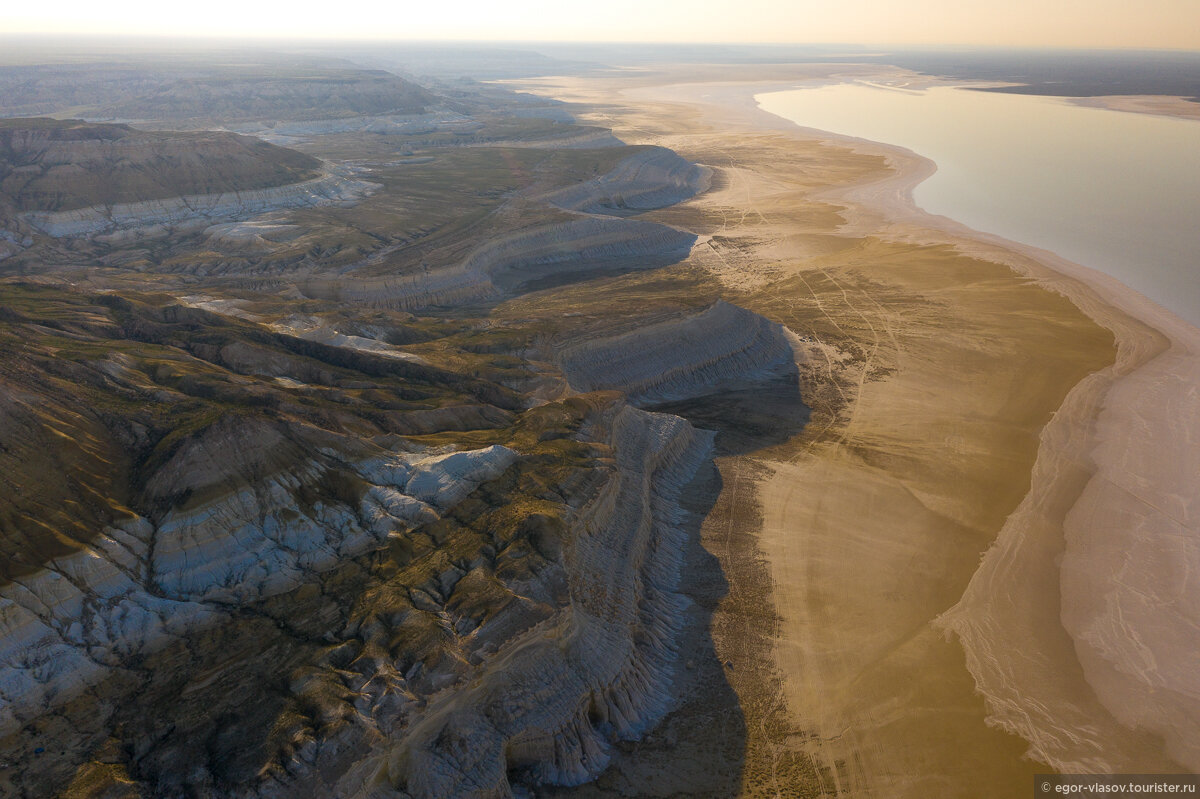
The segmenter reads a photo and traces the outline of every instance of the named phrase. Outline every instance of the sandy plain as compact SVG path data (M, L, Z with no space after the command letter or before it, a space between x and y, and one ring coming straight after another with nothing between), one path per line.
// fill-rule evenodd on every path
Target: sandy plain
M583 104L586 120L609 126L625 142L663 145L715 170L714 189L689 203L650 216L701 235L683 267L720 282L722 296L788 326L804 342L801 394L813 413L808 427L785 442L723 455L718 461L723 488L701 536L729 585L712 615L712 643L745 718L743 744L726 764L737 776L722 787L659 779L647 795L821 796L1029 796L1035 773L1054 770L1184 771L1197 768L1194 648L1188 643L1200 617L1189 580L1197 565L1198 332L1113 280L1047 253L981 234L913 207L910 191L935 166L910 152L799 128L756 109L753 94L854 73L855 67L666 67L611 76L523 82L522 88ZM632 756L584 795L615 795L649 767Z

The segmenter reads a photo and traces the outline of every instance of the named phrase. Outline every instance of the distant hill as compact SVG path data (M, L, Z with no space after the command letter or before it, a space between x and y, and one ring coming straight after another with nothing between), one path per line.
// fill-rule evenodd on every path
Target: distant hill
M335 63L318 65L290 64L267 67L251 64L186 64L106 63L11 66L0 68L0 116L69 115L97 120L171 122L172 126L199 127L242 121L331 119L362 115L417 114L440 101L437 97L411 82L384 71L359 69Z
M313 157L249 137L227 132L154 132L137 130L125 125L36 118L0 120L0 216L31 211L66 211L90 206L163 199L177 196L251 190L299 182L319 175L321 163Z
M265 79L229 73L170 81L153 90L98 109L98 115L124 119L154 119L158 120L217 119L231 121L271 119L280 120L327 119L361 115L406 114L420 113L436 101L433 96L414 84L384 71L346 70L338 72L284 75Z

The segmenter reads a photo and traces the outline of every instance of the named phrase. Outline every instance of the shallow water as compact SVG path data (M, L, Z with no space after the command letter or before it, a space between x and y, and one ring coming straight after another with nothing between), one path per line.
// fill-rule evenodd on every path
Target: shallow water
M842 84L757 95L761 108L803 126L905 147L936 162L938 171L914 190L914 199L924 210L955 219L979 230L1047 249L1074 261L1104 271L1195 324L1200 326L1200 122L1076 106L1060 99L938 87L919 91L885 88L859 83Z

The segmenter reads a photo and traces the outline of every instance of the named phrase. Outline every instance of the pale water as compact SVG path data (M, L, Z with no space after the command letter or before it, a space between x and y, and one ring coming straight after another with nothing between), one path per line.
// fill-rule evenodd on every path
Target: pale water
M1200 122L1076 106L1057 98L981 92L943 86L920 91L846 83L821 87L757 95L761 108L802 126L904 147L936 162L938 171L914 190L914 201L928 212L947 216L979 230L1048 249L1073 261L1105 272L1200 326Z

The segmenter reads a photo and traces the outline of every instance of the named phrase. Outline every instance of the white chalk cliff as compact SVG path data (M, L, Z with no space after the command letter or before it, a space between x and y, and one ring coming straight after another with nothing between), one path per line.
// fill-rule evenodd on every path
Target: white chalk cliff
M576 391L620 390L634 403L662 402L710 393L729 381L746 382L795 367L795 336L786 328L759 315L721 300L705 309L610 336L560 344L556 349L557 359L568 382Z
M606 266L636 269L662 265L663 260L685 256L696 239L693 234L651 222L596 216L582 217L520 231L486 243L453 267L326 286L320 292L335 292L340 298L409 311L438 306L458 305L495 298L527 282L552 275L561 280L573 271L580 272Z
M707 190L711 179L711 169L686 160L669 149L660 147L648 147L622 160L609 172L597 178L546 195L543 199L561 208L588 213L615 213L656 209L679 203Z
M160 227L205 227L216 222L243 218L275 210L317 205L350 205L377 189L379 185L330 171L323 176L302 182L267 188L185 196L110 205L97 205L65 211L32 211L22 215L23 220L42 232L55 237L87 236Z

